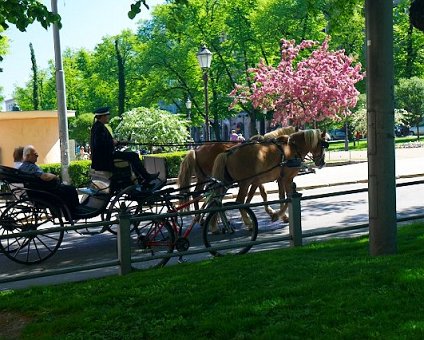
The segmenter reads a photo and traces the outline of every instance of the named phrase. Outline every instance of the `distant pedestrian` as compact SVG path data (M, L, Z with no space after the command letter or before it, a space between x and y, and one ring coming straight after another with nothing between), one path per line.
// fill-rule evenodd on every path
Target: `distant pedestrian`
M238 139L236 139L240 142L244 142L245 140L245 139L242 134L243 133L239 133L238 135Z
M235 130L233 130L235 129L231 130L230 139L230 141L238 141L238 136Z

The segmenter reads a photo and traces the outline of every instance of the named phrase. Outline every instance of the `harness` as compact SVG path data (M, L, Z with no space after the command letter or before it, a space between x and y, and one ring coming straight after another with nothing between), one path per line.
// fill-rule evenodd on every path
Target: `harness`
M258 176L273 170L278 167L281 167L281 178L283 175L283 167L294 168L301 168L302 162L299 152L296 151L298 158L286 159L282 145L275 139L264 141L250 141L242 144L237 148L233 148L226 151L227 155L230 155L236 151L234 150L248 145L255 144L274 144L280 152L281 157L281 161L274 166L268 169L249 177L242 179L244 180ZM225 165L224 172L225 181L231 183L235 181L230 174L228 170L227 165ZM296 144L290 144L292 145L296 148ZM290 140L286 143L288 144Z

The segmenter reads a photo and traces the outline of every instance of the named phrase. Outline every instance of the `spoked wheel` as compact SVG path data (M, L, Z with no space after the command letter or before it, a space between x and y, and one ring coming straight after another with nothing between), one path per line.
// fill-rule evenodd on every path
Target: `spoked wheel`
M175 245L175 233L170 223L166 219L154 218L155 214L153 213L142 213L139 217L146 217L146 220L140 221L137 225L136 229L138 248L135 255L138 256L145 257L146 261L141 262L143 268L163 267L169 260L169 258L148 259L157 255L163 255L167 253L172 253Z
M0 249L9 259L22 264L34 264L42 262L52 256L58 249L62 241L64 234L63 230L48 232L53 227L63 227L63 223L59 209L54 207L42 200L34 198L28 200L23 200L14 202L7 207L0 216L0 236L10 236L6 239L0 239ZM42 234L23 236L14 236L14 234L32 231L42 232Z
M230 246L240 242L255 241L258 233L258 225L256 217L253 211L249 208L239 208L209 213L206 218L205 223L202 230L204 243L206 247ZM249 251L252 246L248 245L249 246L238 246L238 247L219 250L210 250L210 253L215 256L219 256L229 254L243 254ZM232 206L238 204L233 202L228 202L223 204L224 207Z
M103 215L103 219L107 221L117 221L114 224L106 226L103 228L114 234L117 234L119 224L118 219L119 214L125 211L131 215L136 215L141 213L142 209L142 198L137 195L137 186L131 186L124 189L118 193L110 203L108 207L105 215ZM131 233L135 230L136 225L132 224L131 227Z

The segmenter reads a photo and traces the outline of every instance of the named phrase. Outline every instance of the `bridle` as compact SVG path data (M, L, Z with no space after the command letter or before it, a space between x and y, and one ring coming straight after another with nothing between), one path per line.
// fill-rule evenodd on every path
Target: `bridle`
M306 159L307 160L313 161L316 165L323 166L325 163L325 149L329 147L329 143L325 140L321 140L319 141L321 149L321 152L319 156L310 155L311 152L309 152L304 156L302 156L301 152L300 152L296 143L291 142L289 137L288 144L291 144L294 148L296 154L302 161Z

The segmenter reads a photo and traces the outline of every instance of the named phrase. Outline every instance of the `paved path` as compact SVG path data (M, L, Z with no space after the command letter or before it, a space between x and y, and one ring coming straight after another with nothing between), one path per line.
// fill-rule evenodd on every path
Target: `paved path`
M333 161L328 162L326 167L319 169L314 173L298 176L294 179L298 190L315 188L316 187L341 185L342 184L365 183L368 181L368 164L366 151L357 151L355 152L350 152L352 163L347 165L346 161L346 155L338 156L336 161L333 153ZM405 148L396 150L395 173L397 178L404 178L424 176L424 148ZM265 187L269 193L275 192L279 189L276 182L266 183ZM235 190L231 191L235 194Z

